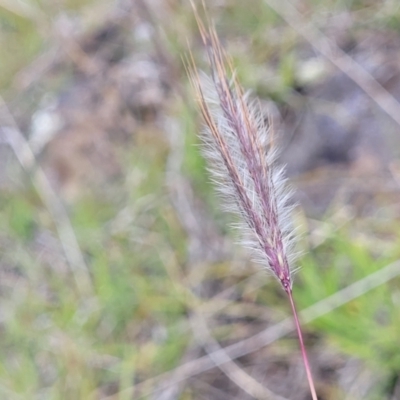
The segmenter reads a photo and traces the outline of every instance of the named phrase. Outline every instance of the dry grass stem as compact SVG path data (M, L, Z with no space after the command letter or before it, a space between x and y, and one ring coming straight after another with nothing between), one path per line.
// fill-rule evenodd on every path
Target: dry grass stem
M399 260L354 283L310 306L300 311L299 316L304 323L309 323L331 312L340 307L399 276L400 276L400 260ZM216 352L224 351L228 355L230 359L235 359L247 355L275 342L291 332L296 328L292 317L289 317L257 334L221 349ZM210 369L215 367L215 363L207 355L179 366L170 371L139 383L135 387L139 392L149 387L155 387L160 381L164 383L158 389L164 388L195 376ZM219 363L223 361L217 354L214 354ZM179 378L175 380L171 380L172 375ZM148 392L141 394L142 397L148 394Z
M18 161L26 173L30 175L34 186L37 192L52 218L56 228L66 259L74 278L77 289L83 298L91 296L93 292L93 288L89 270L86 264L73 228L67 212L62 202L52 187L44 172L37 163L33 152L23 135L19 130L15 121L4 100L0 96L0 115L3 115L6 120L3 124L2 133L7 144L11 147Z
M230 357L213 337L208 327L205 319L199 310L190 319L193 333L196 339L202 346L205 350L210 358L229 379L244 391L256 399L265 400L269 399L274 400L287 400L287 399L274 393L249 375Z
M296 31L302 36L319 52L334 65L352 80L388 115L400 126L400 105L397 99L390 93L364 68L326 36L319 30L303 20L302 16L292 4L284 0L265 0L266 4L276 12Z

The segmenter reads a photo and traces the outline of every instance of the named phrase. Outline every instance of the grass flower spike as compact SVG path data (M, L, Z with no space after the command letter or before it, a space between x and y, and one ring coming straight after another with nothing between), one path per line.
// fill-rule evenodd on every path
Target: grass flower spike
M291 210L290 199L290 192L287 188L283 168L276 164L276 150L274 146L272 129L264 119L258 103L249 101L235 75L232 65L225 55L214 28L207 30L195 11L196 18L207 53L211 69L211 79L199 75L192 59L189 73L206 126L203 136L205 155L209 162L209 168L213 175L216 186L226 201L226 208L240 215L242 222L240 226L246 245L252 249L258 261L269 270L279 281L289 298L298 332L303 358L313 400L317 399L292 295L291 266L294 260L293 243L294 235L289 216Z
M235 77L229 83L222 50L214 30L209 34L201 27L202 37L206 46L212 69L212 81L202 85L198 75L192 75L201 110L207 126L203 136L205 153L210 163L210 170L215 178L216 186L224 196L229 210L238 212L243 220L244 236L247 244L254 252L258 261L268 268L278 279L286 291L291 289L292 284L290 266L293 256L292 246L293 235L288 216L291 208L288 204L290 193L286 190L283 169L275 164L276 152L273 146L272 134L257 104L250 104Z

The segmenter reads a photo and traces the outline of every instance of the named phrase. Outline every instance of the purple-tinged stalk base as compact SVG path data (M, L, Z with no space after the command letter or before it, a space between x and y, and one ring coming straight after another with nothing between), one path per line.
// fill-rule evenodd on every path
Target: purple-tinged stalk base
M298 336L304 364L309 385L312 397L313 400L318 400L315 388L307 355L306 350L304 343L301 329L297 313L292 294L293 293L290 287L286 289L287 296L288 295L293 314L294 319Z

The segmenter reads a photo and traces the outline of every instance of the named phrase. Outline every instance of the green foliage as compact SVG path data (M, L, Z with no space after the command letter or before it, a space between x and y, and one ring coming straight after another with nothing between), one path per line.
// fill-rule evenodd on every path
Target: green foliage
M27 19L4 10L0 4L0 57L1 61L0 66L0 88L5 88L11 83L14 76L17 71L23 68L23 66L30 62L40 49L42 44L42 40L40 34L37 30L34 22Z
M0 261L4 266L7 261L15 265L10 272L10 295L2 299L2 306L6 312L0 350L3 355L0 362L0 386L5 399L34 398L43 391L51 398L92 398L98 388L117 382L130 393L133 372L162 371L175 365L187 343L186 333L176 324L186 314L181 291L171 283L164 265L163 253L169 249L169 244L185 250L184 237L180 227L168 222L169 206L164 195L162 158L153 164L144 162L147 151L154 152L151 145L146 150L142 148L132 152L133 173L137 178L143 174L143 179L133 179L127 187L113 202L97 196L82 198L74 207L71 215L74 229L90 269L93 282L94 297L82 298L77 292L67 266L39 260L34 247L21 245L32 239L33 231L44 234L43 226L35 224L36 214L45 213L42 205L30 203L31 194L10 193L2 198L0 213L0 242L12 241L13 245L0 247ZM126 203L128 223L119 217L122 198ZM155 193L161 194L160 201L140 201ZM9 289L3 279L3 292Z
M31 239L34 232L35 224L35 206L31 200L22 193L16 196L3 194L0 198L0 213L4 224L2 228L13 236L25 242L30 239Z
M312 323L313 329L324 334L325 339L348 354L362 359L380 374L389 376L400 371L400 359L395 338L398 337L400 323L397 298L399 291L400 283L398 279L388 284L381 286L335 310ZM303 308L336 293L343 288L379 270L394 260L381 255L376 259L370 246L359 242L351 237L350 229L343 228L323 244L312 251L303 258L299 284L295 289L296 298Z

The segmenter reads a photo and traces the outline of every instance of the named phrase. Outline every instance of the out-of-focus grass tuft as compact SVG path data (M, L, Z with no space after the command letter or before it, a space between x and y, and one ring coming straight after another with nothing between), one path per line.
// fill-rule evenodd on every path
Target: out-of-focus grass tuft
M35 223L35 215L43 212L40 205L32 205L19 193L3 196L0 214L1 225L0 238L2 273L2 321L4 328L1 345L0 391L5 398L39 398L44 389L49 398L92 398L98 387L120 381L127 386L127 371L135 371L140 377L163 371L175 366L187 341L187 334L178 323L186 316L181 297L166 273L162 258L165 246L184 247L182 233L165 221L165 216L170 212L163 185L157 185L157 179L162 178L163 170L148 163L146 167L137 162L142 149L132 153L132 163L126 176L143 175L133 188L131 181L125 194L121 193L126 209L120 210L120 198L113 204L97 198L84 198L73 208L72 219L75 231L89 265L94 287L94 297L84 299L80 298L64 264L57 259L60 255L58 247L36 251L31 241L40 241L40 236L52 233Z

